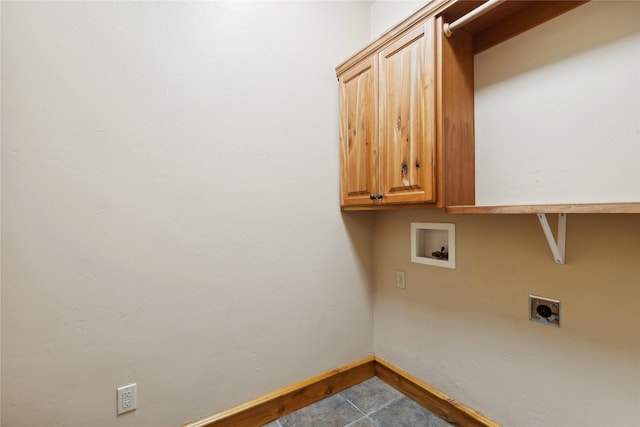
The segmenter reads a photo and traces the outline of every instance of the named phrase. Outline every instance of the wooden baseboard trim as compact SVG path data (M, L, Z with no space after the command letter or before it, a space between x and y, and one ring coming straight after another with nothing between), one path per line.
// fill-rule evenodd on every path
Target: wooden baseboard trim
M371 356L364 359L290 386L218 414L184 425L184 427L254 427L268 423L296 410L309 405L359 383L374 376L375 370L375 358Z
M499 427L501 426L482 415L382 359L372 356L287 387L231 409L185 425L182 427L254 427L268 423L296 410L316 402L372 377L376 376L426 408L454 425L474 427Z
M481 427L500 427L500 425L490 420L480 413L469 408L445 394L414 377L408 373L394 366L385 360L375 357L375 375L382 380L434 413L451 423L458 426Z

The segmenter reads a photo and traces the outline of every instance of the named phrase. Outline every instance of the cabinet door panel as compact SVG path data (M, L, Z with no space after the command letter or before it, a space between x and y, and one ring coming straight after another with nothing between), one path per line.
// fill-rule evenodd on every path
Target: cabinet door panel
M340 125L341 167L341 206L370 205L378 202L370 199L371 194L377 194L377 171L376 102L376 87L377 81L374 59L370 58L343 75L340 79L340 97L341 121Z
M430 19L423 25L413 30L383 50L379 56L380 78L379 85L380 107L380 171L381 187L384 197L384 203L430 202L435 201L435 140L436 136L435 95L435 45L434 20Z

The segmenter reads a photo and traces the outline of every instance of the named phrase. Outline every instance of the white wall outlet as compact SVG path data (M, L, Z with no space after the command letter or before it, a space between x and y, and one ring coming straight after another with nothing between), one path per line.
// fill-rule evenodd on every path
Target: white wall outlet
M396 286L399 288L404 289L406 288L405 273L404 271L396 271Z
M127 412L135 410L137 407L137 383L132 383L127 385L123 386L117 388L117 414L121 414Z

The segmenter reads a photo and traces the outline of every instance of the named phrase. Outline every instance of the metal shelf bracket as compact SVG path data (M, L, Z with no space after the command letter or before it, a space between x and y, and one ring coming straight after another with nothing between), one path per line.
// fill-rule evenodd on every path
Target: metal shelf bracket
M558 224L557 241L555 240L546 217L546 214L542 213L537 215L556 263L561 264L565 264L565 253L566 231L566 224L567 214L563 213L558 214Z

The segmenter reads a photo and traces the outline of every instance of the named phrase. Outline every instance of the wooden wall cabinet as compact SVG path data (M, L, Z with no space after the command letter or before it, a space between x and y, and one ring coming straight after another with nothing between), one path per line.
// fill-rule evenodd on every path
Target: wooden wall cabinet
M473 80L473 55L585 3L585 0L504 1L453 32L451 38L443 35L444 22L451 23L484 4L486 0L432 0L419 10L375 40L337 67L340 92L340 197L342 210L383 209L404 206L444 207L475 204Z
M361 52L337 68L340 96L340 115L341 207L346 210L381 209L404 205L441 207L475 203L473 116L473 65L472 38L462 30L449 39L442 35L442 18L430 17L415 23L365 52Z

